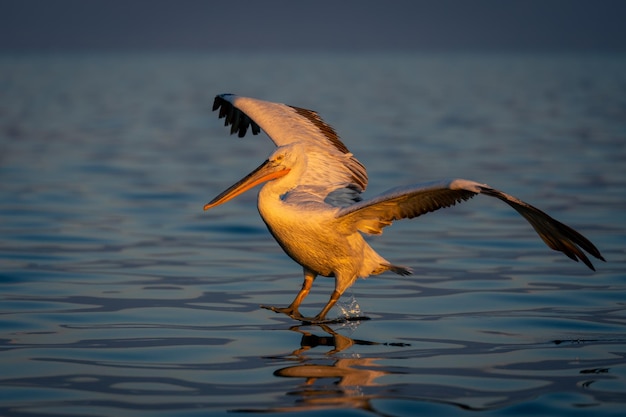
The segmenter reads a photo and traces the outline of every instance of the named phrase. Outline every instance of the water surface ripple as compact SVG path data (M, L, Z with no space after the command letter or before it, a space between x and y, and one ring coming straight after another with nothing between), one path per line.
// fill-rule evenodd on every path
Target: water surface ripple
M349 416L470 415L620 415L626 405L626 170L626 58L622 56L468 55L313 55L88 54L0 56L0 416L198 416L256 412L311 415L320 410ZM339 308L358 308L369 320L322 326L302 326L288 318L259 308L260 304L288 304L301 284L301 268L280 251L256 213L254 192L205 214L201 206L257 165L273 150L264 137L233 139L210 110L215 93L230 92L316 109L338 130L347 146L368 169L371 195L394 186L438 178L463 177L487 183L533 203L591 238L609 262L596 262L596 274L545 247L524 222L506 206L486 198L395 225L370 242L391 262L414 267L415 277L384 275L361 280L343 296ZM319 278L302 309L305 314L319 310L332 290L332 280Z

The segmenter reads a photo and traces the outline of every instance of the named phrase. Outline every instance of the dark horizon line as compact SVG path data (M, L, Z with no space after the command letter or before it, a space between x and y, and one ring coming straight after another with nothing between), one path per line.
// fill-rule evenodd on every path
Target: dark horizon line
M499 47L479 46L473 47L469 46L459 47L450 46L446 47L380 47L358 46L351 47L303 46L298 47L288 46L267 46L263 47L241 46L234 47L162 46L83 46L40 47L0 47L0 54L29 54L33 53L42 54L67 53L148 53L212 53L255 54L283 52L312 53L445 53L480 53L509 54L513 53L562 54L582 53L587 54L626 54L626 47L577 47L567 46L559 47L551 46Z

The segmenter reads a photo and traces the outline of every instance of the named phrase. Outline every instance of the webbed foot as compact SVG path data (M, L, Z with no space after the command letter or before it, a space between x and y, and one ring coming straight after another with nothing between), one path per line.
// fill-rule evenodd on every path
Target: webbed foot
M331 323L335 320L328 320L323 317L318 316L312 317L307 317L302 315L296 307L291 306L285 307L281 307L261 305L260 307L266 309L273 311L277 313L281 313L286 315L305 324L316 324Z
M370 318L364 316L346 317L340 317L332 319L329 319L324 316L318 315L314 317L307 317L302 315L296 307L291 306L285 307L281 307L261 305L260 307L277 313L281 313L286 315L305 324L313 324L317 325L324 324L328 324L343 323L353 321L359 321L370 320Z
M304 318L298 310L298 309L292 306L284 307L279 307L262 305L259 307L270 310L277 313L281 313L286 315L294 319L302 321L303 317Z

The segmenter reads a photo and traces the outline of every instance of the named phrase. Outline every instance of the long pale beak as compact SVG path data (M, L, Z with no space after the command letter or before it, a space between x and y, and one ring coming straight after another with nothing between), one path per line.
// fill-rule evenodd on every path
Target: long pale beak
M204 206L205 211L224 203L252 188L266 181L272 180L284 176L291 170L275 164L269 160L266 161L242 179L221 193L211 201Z

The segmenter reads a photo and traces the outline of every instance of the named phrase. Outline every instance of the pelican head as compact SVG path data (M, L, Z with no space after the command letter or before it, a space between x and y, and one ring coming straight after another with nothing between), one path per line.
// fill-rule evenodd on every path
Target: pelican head
M279 147L262 164L250 173L217 196L203 207L205 211L222 204L258 185L262 183L282 177L289 173L296 165L299 155L294 144Z

